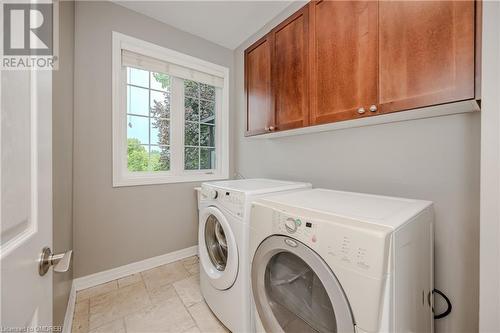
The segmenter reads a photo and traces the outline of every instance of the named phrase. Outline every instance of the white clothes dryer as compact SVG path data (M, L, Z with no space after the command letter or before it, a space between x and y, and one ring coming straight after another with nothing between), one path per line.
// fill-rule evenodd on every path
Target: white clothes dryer
M257 200L253 203L251 213L250 252L254 319L257 332L356 332L361 333L392 332L433 332L432 294L433 286L433 214L431 202L319 189L314 189L287 194L280 194Z
M266 179L244 179L242 180L221 181L202 184L198 197L199 219L199 234L200 280L201 290L206 302L214 313L225 326L233 332L253 332L253 319L251 315L250 277L248 248L249 230L249 216L251 201L278 192L288 192L308 189L312 186L307 183L291 182Z

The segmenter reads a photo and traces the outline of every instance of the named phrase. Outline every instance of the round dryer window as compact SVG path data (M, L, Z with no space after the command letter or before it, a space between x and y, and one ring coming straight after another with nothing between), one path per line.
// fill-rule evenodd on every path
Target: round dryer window
M210 260L217 270L224 271L226 267L228 250L226 236L223 228L218 219L214 215L210 214L207 219L205 225L205 243Z
M224 290L230 288L236 280L238 268L238 253L237 244L229 222L227 218L218 208L212 206L204 209L200 212L200 216L199 231L198 235L199 239L199 249L200 261L203 271L207 276L212 286L220 290Z
M342 289L334 274L323 260L311 249L302 243L292 238L281 236L271 236L262 242L255 254L252 266L252 283L255 303L263 326L269 332L315 332L354 332L354 324L349 305Z

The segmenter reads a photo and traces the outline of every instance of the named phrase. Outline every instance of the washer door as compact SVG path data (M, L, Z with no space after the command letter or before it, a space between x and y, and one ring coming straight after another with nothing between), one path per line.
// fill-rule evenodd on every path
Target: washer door
M252 268L252 286L255 303L263 326L267 332L355 332L354 322L348 302L342 289L335 275L317 253L302 243L289 237L276 235L269 237L262 242L258 248L253 259Z
M200 212L199 235L199 250L201 266L207 275L212 286L217 289L222 290L230 288L236 280L238 268L238 251L234 235L226 218L220 210L215 207L208 207Z

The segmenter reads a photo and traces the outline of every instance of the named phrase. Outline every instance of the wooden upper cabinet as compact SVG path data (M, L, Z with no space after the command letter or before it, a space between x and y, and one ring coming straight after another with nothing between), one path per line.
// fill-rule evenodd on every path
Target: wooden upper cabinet
M474 1L380 1L379 5L380 95L381 112L391 112L474 98L475 67L474 62L475 6Z
M371 106L377 107L378 99L378 75L377 71L378 57L378 1L313 1L309 3L310 14L310 57L311 73L310 77L311 105L310 109L311 123L316 124L325 123L356 118L378 113L369 111Z
M474 0L405 0L359 0L353 1L333 0L313 0L277 26L245 51L245 85L247 109L247 121L246 136L321 124L471 99L475 98L476 75L480 70L478 56L480 49L476 44L476 31L481 19Z
M309 95L308 86L309 82L308 41L308 9L307 6L297 12L279 25L272 31L274 42L273 72L275 111L275 123L273 130L283 130L307 126L309 122Z
M273 35L269 34L259 40L246 50L244 55L246 104L247 112L246 135L254 135L268 132L269 128L274 125L274 102L271 77L272 77L272 64L273 40Z

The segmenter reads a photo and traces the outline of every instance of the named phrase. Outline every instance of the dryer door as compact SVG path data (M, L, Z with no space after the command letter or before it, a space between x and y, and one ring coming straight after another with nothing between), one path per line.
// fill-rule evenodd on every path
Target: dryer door
M253 259L252 268L252 286L255 303L263 326L267 332L354 332L354 323L349 304L340 284L332 271L316 252L297 240L284 236L275 235L267 238L259 246Z
M199 243L199 249L200 261L202 268L207 275L212 286L217 289L222 290L230 288L234 283L236 279L238 270L238 251L234 235L226 218L222 212L217 207L208 207L200 212L199 235L198 233Z

